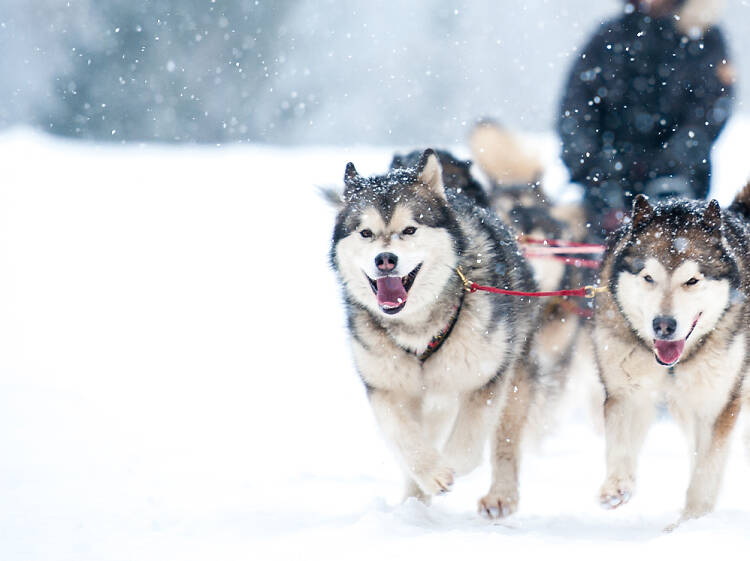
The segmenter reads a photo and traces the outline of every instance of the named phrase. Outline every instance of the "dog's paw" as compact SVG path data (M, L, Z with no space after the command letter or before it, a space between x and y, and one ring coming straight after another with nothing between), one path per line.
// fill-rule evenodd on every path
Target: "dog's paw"
M682 512L678 520L671 524L665 527L663 531L666 533L670 533L674 531L682 524L688 521L700 518L712 512L713 508L713 503L702 502L697 504L693 503L686 506Z
M601 488L599 500L601 506L606 509L615 509L627 503L633 495L633 485L632 481L620 479L608 479Z
M690 520L700 518L712 512L714 505L713 501L693 501L689 500L682 512L679 521L681 523Z
M454 483L454 477L455 473L453 469L443 466L439 466L433 469L420 472L415 474L415 480L424 493L428 495L437 495L444 494L450 491Z
M503 518L509 516L517 511L519 499L517 490L506 492L491 492L479 500L478 507L478 511L481 516L491 519Z

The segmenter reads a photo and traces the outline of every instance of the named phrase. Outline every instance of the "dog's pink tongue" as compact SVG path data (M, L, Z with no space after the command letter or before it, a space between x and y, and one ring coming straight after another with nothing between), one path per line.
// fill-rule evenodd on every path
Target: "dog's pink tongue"
M654 344L658 358L665 364L670 365L676 362L680 357L684 349L685 343L685 339L677 341L654 340Z
M386 277L376 279L378 303L382 306L397 307L406 301L407 295L400 277Z

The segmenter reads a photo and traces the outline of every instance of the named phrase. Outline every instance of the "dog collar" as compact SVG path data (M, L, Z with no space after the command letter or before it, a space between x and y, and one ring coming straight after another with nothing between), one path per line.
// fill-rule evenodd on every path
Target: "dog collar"
M461 299L461 300L455 308L455 311L447 325L436 335L432 337L425 350L421 353L416 355L421 363L425 361L441 347L452 331L458 318L461 309L463 304L463 293Z

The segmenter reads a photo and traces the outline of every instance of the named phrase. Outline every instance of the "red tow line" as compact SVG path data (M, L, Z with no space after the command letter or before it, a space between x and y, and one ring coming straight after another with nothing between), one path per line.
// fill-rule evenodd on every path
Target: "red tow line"
M603 252L606 250L606 246L599 244L595 244L579 242L574 242L562 240L537 238L522 235L517 237L517 241L522 244L535 245L540 245L554 247L579 248L589 250L587 251L567 251L567 253L594 253Z
M523 236L519 236L518 240L522 245L543 246L527 250L524 250L524 256L531 259L538 258L554 259L578 268L584 267L585 268L598 269L602 260L592 259L585 259L574 257L570 257L562 254L595 254L605 252L605 245L566 241L562 240L535 238Z
M587 259L582 259L574 257L570 257L559 255L552 255L533 252L524 252L523 256L531 259L538 258L544 258L556 260L573 266L577 268L585 268L598 269L601 263L601 260Z
M479 291L483 291L498 294L525 297L542 297L565 296L576 296L592 299L598 293L607 291L606 287L596 287L591 285L587 285L579 288L554 291L538 292L527 292L502 289L494 287L480 285L468 279L463 273L460 266L456 268L456 272L461 279L466 290L472 293Z

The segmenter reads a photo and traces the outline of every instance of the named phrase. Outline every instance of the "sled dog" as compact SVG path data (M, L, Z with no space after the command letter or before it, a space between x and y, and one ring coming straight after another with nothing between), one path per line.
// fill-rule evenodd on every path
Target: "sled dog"
M488 437L491 445L492 481L488 492L479 502L480 513L494 517L508 515L517 509L520 438L535 377L533 362L527 357L538 314L537 304L525 298L466 292L456 271L457 267L477 283L525 291L535 291L532 273L518 251L513 233L489 210L477 205L475 199L446 181L437 153L427 149L412 168L392 169L382 176L362 177L350 162L345 170L345 188L332 239L330 259L342 287L355 364L366 390L376 420L408 479L406 495L428 502L431 496L451 490L455 476L468 472L478 464Z
M750 212L750 187L743 190L729 209L722 211L717 202L674 200L652 206L642 194L634 200L631 220L610 237L601 272L601 284L609 291L597 297L594 333L595 354L605 390L606 476L599 495L602 506L614 509L628 502L634 491L637 458L659 400L664 400L686 434L691 448L691 476L680 521L698 517L713 510L721 482L727 453L727 442L740 409L743 379L748 371L750 352L750 235L746 225Z
M544 166L531 152L525 150L516 136L496 122L486 119L478 123L471 131L469 140L472 158L489 182L488 196L492 209L521 236L540 239L559 239L573 242L583 241L586 234L584 213L579 204L558 205L552 202L542 186ZM559 406L563 398L575 394L585 399L596 426L601 428L603 393L595 368L589 330L584 328L593 314L590 300L556 297L544 299L540 325L532 348L546 389L539 393L533 408L535 437L545 436L559 414ZM530 257L529 262L540 290L553 291L594 283L595 270L580 268L550 257Z
M461 193L471 199L475 205L491 209L490 201L484 187L474 176L471 170L473 164L471 160L462 160L445 150L434 150L442 169L444 186L447 190L457 194ZM390 166L391 170L415 168L419 164L423 151L415 150L405 155L395 154L392 159Z

